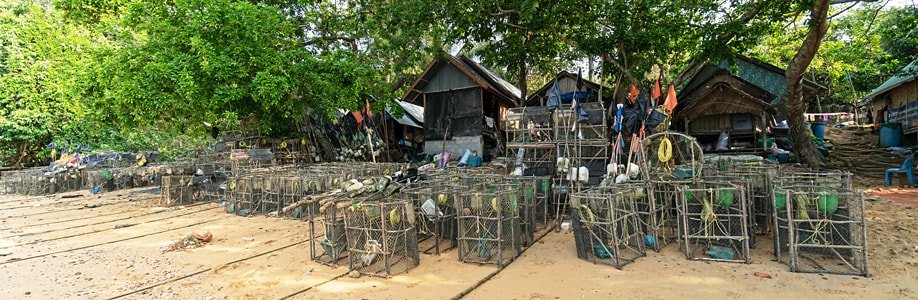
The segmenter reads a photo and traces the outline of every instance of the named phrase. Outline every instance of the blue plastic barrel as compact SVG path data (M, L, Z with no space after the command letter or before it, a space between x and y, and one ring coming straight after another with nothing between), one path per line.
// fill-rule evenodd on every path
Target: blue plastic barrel
M820 139L824 139L825 137L825 124L821 122L813 122L815 123L811 123L811 129L813 133L814 136Z
M879 136L879 141L880 147L884 148L893 147L897 147L901 146L902 132L902 128L900 123L884 123L880 125Z

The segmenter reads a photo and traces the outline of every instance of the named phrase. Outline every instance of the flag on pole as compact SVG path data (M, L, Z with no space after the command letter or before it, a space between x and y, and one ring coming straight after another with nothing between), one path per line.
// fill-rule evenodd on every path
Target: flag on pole
M659 80L655 80L654 86L651 92L651 104L652 106L656 106L657 101L659 101L662 96L662 92Z
M668 91L665 103L664 102L664 107L671 113L673 113L675 108L678 105L675 89L673 84L669 84Z

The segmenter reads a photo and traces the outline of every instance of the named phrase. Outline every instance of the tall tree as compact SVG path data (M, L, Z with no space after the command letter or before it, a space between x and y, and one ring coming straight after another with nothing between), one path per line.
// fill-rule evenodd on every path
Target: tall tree
M807 106L803 96L803 84L804 74L818 51L828 29L828 14L830 5L856 1L847 1L843 0L835 2L828 0L815 0L809 10L808 30L803 40L785 71L788 92L783 100L787 108L790 132L794 141L794 151L802 162L814 167L822 166L824 162L821 155L817 150L814 142L810 137L804 114Z
M86 115L88 106L81 91L87 86L86 78L90 70L86 67L95 64L92 52L105 46L103 41L94 40L89 33L76 26L64 22L58 13L43 6L29 1L5 1L0 1L0 158L10 164L19 166L26 162L56 136L63 133L70 135L80 134L78 126L84 124L82 120Z

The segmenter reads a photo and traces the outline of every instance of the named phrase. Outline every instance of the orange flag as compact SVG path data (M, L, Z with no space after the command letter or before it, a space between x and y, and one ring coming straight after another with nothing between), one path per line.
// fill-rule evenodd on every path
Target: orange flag
M659 101L662 94L661 86L660 85L659 80L655 81L654 86L651 92L651 97L652 101Z
M633 84L631 84L629 94L629 102L633 104L638 96L639 92L638 87Z
M358 129L360 126L361 128L364 118L363 113L359 112L352 112L352 114L354 117L356 121Z
M678 103L677 101L675 89L673 84L670 84L668 89L668 93L665 101L664 106L670 113L674 112L674 110Z

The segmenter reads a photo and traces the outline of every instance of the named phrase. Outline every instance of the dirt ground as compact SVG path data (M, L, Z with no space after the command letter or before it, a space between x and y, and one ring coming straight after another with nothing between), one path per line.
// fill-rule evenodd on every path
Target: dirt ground
M770 298L777 294L790 298L836 297L885 299L918 297L918 208L876 197L867 200L870 277L790 273L786 266L773 260L769 243L761 243L754 249L751 265L687 261L673 244L658 253L652 252L622 270L577 259L571 234L549 231L536 234L542 238L502 271L491 265L459 263L455 248L438 256L421 254L421 265L409 272L389 279L364 276L356 279L348 277L346 266L328 267L309 260L307 222L259 216L245 218L226 214L219 205L209 203L171 209L151 208L157 196L137 189L65 199L61 195L34 197L0 197L0 244L0 293L7 299L104 299L115 298L142 299L443 299L461 297L472 299L591 299L611 296L628 299L737 297ZM214 240L202 247L184 251L162 252L161 247L193 233L211 232ZM755 272L769 274L770 280L754 276Z
M506 268L499 270L495 266L460 263L456 248L439 255L422 254L419 267L388 279L364 276L350 279L346 266L330 267L309 260L308 223L264 216L240 217L224 213L218 204L206 203L174 208L153 208L158 196L149 189L124 190L94 196L83 192L34 197L0 196L0 276L0 295L5 299L307 299L590 299L615 297L628 299L721 298L767 299L777 295L791 299L839 298L918 299L918 189L875 188L882 185L882 170L897 164L901 157L869 146L874 137L865 132L830 129L829 136L836 145L829 163L854 172L855 187L867 188L868 260L871 277L791 273L786 266L773 258L771 242L760 242L752 252L752 264L687 261L674 244L657 253L653 251L621 270L577 259L572 234L543 229L537 242ZM162 247L191 234L211 232L213 239L202 247L180 251L162 252Z

